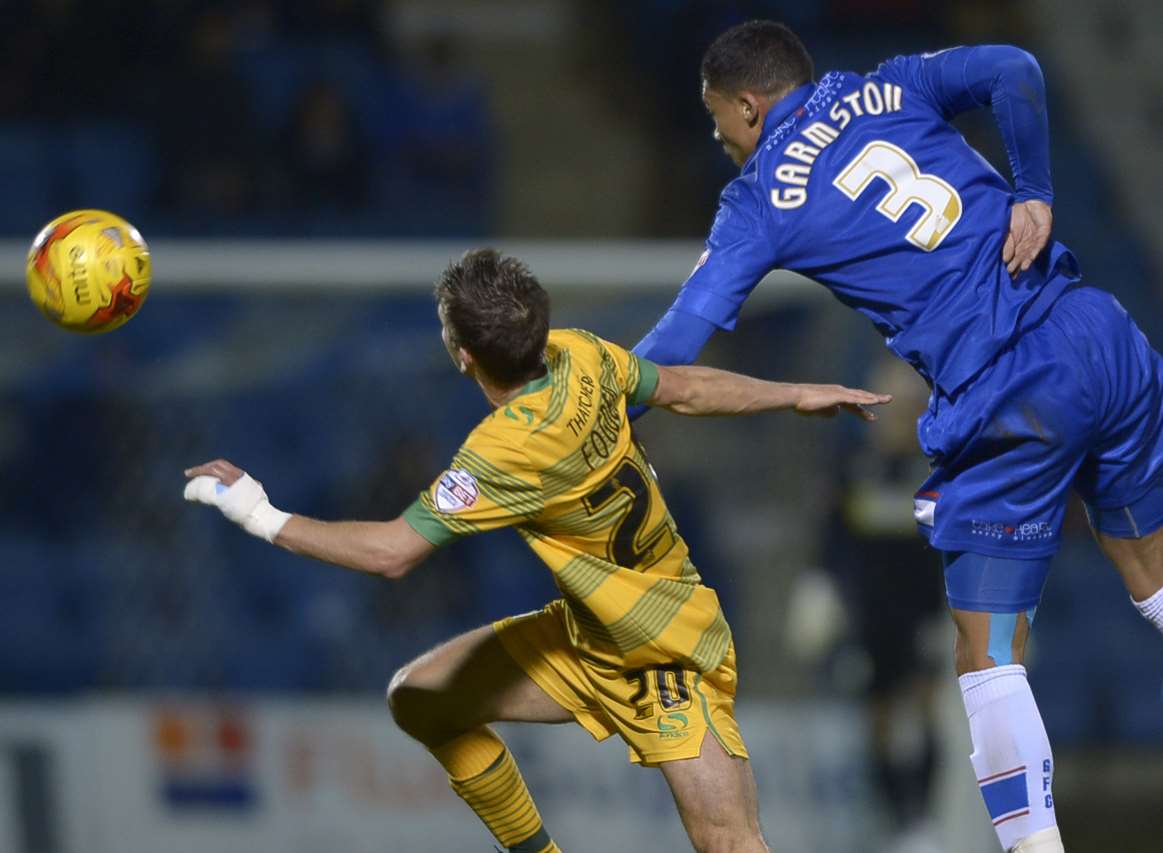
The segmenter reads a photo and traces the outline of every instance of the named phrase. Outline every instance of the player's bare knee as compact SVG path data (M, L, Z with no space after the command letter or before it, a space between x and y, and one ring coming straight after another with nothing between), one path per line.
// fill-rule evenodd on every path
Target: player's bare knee
M403 711L399 693L402 686L407 676L406 666L397 670L391 678L385 692L385 697L388 708L394 719L399 722Z
M957 631L955 642L955 660L958 676L998 667L1024 663L1024 653L1031 629L1030 612L1006 613L979 613L967 614L963 612L955 616Z
M959 633L955 640L954 655L956 674L959 676L992 668L997 665L985 649L977 649Z
M416 685L414 664L406 664L393 674L386 691L386 698L389 710L398 727L412 735L424 718L425 692Z
M997 667L996 662L988 655L967 653L956 656L956 674L959 676L974 672L979 672Z
M414 661L397 671L391 680L387 689L387 703L394 720L399 728L414 739L430 747L447 741L466 729L454 713L450 715L447 703L442 701L445 697L425 676L424 668L419 661Z

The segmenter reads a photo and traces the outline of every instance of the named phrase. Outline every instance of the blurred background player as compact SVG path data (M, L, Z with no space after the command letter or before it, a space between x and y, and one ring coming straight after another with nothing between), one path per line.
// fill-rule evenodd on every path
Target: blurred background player
M522 262L479 249L447 267L435 289L444 342L457 370L476 381L494 409L467 438L447 471L401 516L390 522L322 522L274 509L260 484L224 459L188 469L187 499L213 505L252 534L297 553L390 578L401 578L438 547L470 534L512 526L550 568L563 598L532 614L509 618L458 636L400 669L388 689L389 705L398 724L428 748L449 774L452 786L510 852L543 853L556 850L510 753L488 724L501 721L560 723L574 720L599 740L616 733L628 744L631 762L662 768L691 841L698 851L764 851L754 780L733 711L737 679L730 631L713 590L703 585L662 498L652 469L630 433L626 403L645 403L688 415L740 415L780 409L830 417L843 408L872 421L876 416L862 406L888 402L890 397L839 387L773 383L706 368L660 368L584 331L549 331L549 297Z
M927 387L909 366L885 353L868 371L868 384L892 395L894 404L882 413L877 428L857 435L850 429L838 433L832 447L837 468L829 479L826 521L822 528L819 561L823 571L809 569L797 579L789 605L788 642L805 662L817 664L824 684L841 695L862 695L866 703L870 754L869 781L887 815L890 837L883 850L893 853L935 853L941 849L935 813L941 756L939 667L944 663L943 628L946 618L937 554L917 535L911 514L901 509L910 505L917 482L927 476L927 467L916 446L915 425L926 404Z
M715 329L734 329L741 305L761 279L777 266L811 276L870 319L893 352L913 366L932 386L929 410L919 421L917 434L934 468L914 498L918 528L943 555L948 598L957 630L956 663L974 747L971 758L987 809L1004 850L1061 851L1051 787L1054 769L1049 742L1023 667L1026 640L1059 539L1069 490L1081 492L1100 546L1115 564L1140 614L1163 632L1163 362L1112 295L1080 284L1078 264L1066 246L1050 240L1052 219L1048 129L1042 72L1031 54L1008 45L956 48L889 60L868 76L831 71L815 82L812 59L790 28L754 20L727 30L709 46L702 63L703 101L715 124L714 136L743 174L724 189L705 252L669 311L635 351L663 363L691 363ZM956 114L989 105L1012 163L1013 188L948 123Z

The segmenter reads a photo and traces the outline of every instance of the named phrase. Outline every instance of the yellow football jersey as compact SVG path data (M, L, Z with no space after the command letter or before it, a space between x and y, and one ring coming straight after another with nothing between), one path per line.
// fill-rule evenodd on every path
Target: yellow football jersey
M703 585L662 497L653 469L632 437L626 409L649 398L658 384L658 367L584 330L551 330L546 351L547 375L527 385L517 396L485 418L470 434L447 469L404 513L405 520L432 544L441 545L465 535L512 525L550 569L568 607L567 630L577 653L598 663L626 669L675 662L706 673L716 668L726 654L732 636L714 591Z

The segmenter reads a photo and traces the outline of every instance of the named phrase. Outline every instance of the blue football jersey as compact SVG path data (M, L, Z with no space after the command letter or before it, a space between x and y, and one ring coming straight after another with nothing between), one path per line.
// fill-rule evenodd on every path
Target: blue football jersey
M1062 292L1079 277L1076 261L1064 246L1052 242L1028 271L1012 279L1001 257L1014 197L1050 199L1049 175L1020 195L948 122L955 113L976 106L974 90L957 76L957 56L944 53L891 59L869 75L833 71L791 93L768 112L759 145L736 179L725 188L704 254L675 301L675 309L702 317L720 328L731 329L748 294L765 274L778 267L801 273L824 285L841 301L869 317L892 350L944 391L951 392L966 382L1012 340L1041 321Z

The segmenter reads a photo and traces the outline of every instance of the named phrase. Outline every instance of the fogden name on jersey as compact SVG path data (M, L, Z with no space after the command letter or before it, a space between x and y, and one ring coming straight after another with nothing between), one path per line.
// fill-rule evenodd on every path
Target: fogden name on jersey
M778 209L793 209L802 206L808 198L807 187L813 164L824 148L833 143L853 120L865 116L875 116L902 110L902 88L894 84L869 81L862 88L838 98L828 113L832 123L818 120L803 128L798 135L807 141L795 139L784 148L783 155L787 159L775 168L775 179L789 186L772 188L771 203Z
M435 502L438 509L443 512L454 512L469 508L475 504L480 494L478 485L474 477L469 473L460 469L450 469L443 474L437 484L435 491Z

